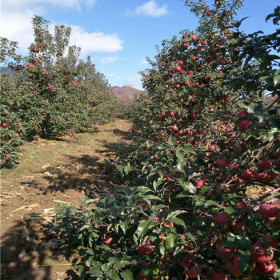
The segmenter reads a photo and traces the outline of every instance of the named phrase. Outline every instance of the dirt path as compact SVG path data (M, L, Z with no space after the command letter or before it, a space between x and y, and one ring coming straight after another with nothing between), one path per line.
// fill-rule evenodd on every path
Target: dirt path
M63 256L57 255L51 250L55 246L55 242L46 235L46 225L50 223L54 214L53 209L58 203L64 203L75 205L79 203L76 199L82 199L89 195L93 197L97 197L112 190L112 184L104 172L99 167L100 160L106 157L113 156L115 152L126 148L128 144L130 124L122 119L99 127L92 133L78 134L79 140L67 137L60 141L52 141L40 140L23 146L20 163L15 169L2 171L1 192L1 260L2 280L47 280L74 279L69 262Z

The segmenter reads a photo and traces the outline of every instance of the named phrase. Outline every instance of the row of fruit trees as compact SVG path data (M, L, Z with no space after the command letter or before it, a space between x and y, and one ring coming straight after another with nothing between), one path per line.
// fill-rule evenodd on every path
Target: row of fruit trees
M279 29L268 35L258 32L248 35L240 31L241 21L234 20L235 13L242 5L242 0L216 0L212 9L204 1L185 2L199 19L200 24L196 31L183 30L180 38L175 37L169 41L163 41L155 61L151 61L152 68L142 72L142 80L147 93L139 99L144 104L134 118L135 149L125 157L119 157L117 164L119 175L115 192L99 201L89 200L79 207L60 206L57 210L57 225L54 229L62 244L70 249L77 249L81 257L76 267L81 279L150 279L208 279L213 280L238 279L280 279L280 252L279 248L280 234L279 170L280 166L280 126L279 89L280 81L279 58L276 54L279 50ZM277 25L280 18L280 6L266 18Z
M90 199L77 207L61 205L56 209L56 224L52 229L52 236L57 238L62 246L79 253L80 257L75 265L80 279L125 279L159 280L206 279L214 280L239 279L280 279L280 200L279 170L280 166L280 93L279 57L275 54L279 51L280 29L268 35L258 32L248 35L240 31L243 21L233 20L237 10L242 6L242 0L216 0L212 8L202 0L185 2L199 19L199 26L196 31L183 30L180 38L163 41L158 54L151 63L151 68L141 74L146 93L139 98L140 110L134 114L134 148L127 155L117 158L115 176L116 188L112 194L98 201ZM64 26L56 30L59 40L53 41L55 52L52 48L45 50L41 40L48 41L51 35L43 28L41 19L34 18L40 22L35 29L35 43L31 47L29 64L13 66L19 73L16 80L24 79L25 83L9 85L16 96L19 89L26 94L28 102L17 99L9 102L7 109L14 101L14 109L6 115L13 120L14 131L21 128L17 119L21 115L20 124L28 119L27 136L58 134L73 128L64 124L76 118L81 108L95 106L106 98L97 92L91 97L86 89L91 86L92 80L83 79L75 59L78 49L72 47L68 57L62 58L63 49L67 42L67 30ZM276 25L280 20L280 6L266 17ZM11 124L1 116L2 124L1 132ZM88 125L86 116L80 115L82 121L76 126ZM26 110L27 106L39 108L38 116L33 110ZM49 60L55 53L56 57L55 67ZM71 95L72 90L81 103Z
M1 151L0 155L1 167L12 167L18 160L18 147L25 141L35 140L39 138L56 138L66 135L77 139L76 133L84 129L92 128L98 123L108 120L113 117L116 100L111 93L110 88L103 74L97 72L89 57L86 62L78 58L82 49L76 46L69 46L71 31L70 27L56 26L54 35L49 32L48 21L36 15L33 19L34 41L30 46L28 56L24 57L17 55L17 43L1 37L0 60L2 65L1 82L1 117L0 122L1 144Z

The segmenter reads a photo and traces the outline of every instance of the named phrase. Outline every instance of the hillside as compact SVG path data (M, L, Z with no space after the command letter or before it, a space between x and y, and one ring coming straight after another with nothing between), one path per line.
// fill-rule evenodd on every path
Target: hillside
M117 87L119 86L114 86L110 89L112 89L113 95L117 96L118 98L125 99L131 99L135 96L140 94L144 91L139 90L129 86Z

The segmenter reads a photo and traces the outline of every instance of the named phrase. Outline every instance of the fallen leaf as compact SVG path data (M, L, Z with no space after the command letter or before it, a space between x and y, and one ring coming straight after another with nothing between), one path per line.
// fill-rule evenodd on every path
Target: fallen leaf
M12 213L16 212L20 210L32 210L32 208L37 207L41 204L33 204L31 205L24 205L14 210Z

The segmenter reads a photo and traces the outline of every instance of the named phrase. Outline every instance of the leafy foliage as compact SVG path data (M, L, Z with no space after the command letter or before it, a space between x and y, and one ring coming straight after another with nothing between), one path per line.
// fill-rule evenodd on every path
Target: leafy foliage
M279 48L278 31L267 36L259 32L247 35L239 31L240 22L235 22L233 18L242 1L216 0L212 10L204 1L186 2L200 19L200 27L195 31L182 30L182 38L163 41L152 67L142 73L143 81L147 94L139 100L144 103L134 120L134 131L137 145L134 152L118 161L117 169L122 176L122 186L116 187L115 193L99 201L87 200L79 207L60 206L57 210L57 227L53 229L58 232L61 242L71 250L77 249L82 258L76 265L82 279L245 279L279 279L279 242L280 238L279 173L280 143L279 132L279 60L272 50ZM277 18L277 8L275 14L268 18Z
M103 123L114 117L116 113L116 100L113 96L104 75L96 71L94 64L88 58L86 62L79 60L80 48L75 46L68 46L71 30L68 26L56 26L54 36L48 31L48 21L36 16L32 19L35 39L29 48L29 55L24 58L16 55L17 42L11 42L4 38L1 39L1 51L0 58L2 63L8 63L10 68L1 68L5 71L1 76L2 91L1 100L2 107L1 122L1 166L11 167L16 161L17 148L23 141L41 138L55 138L68 134L71 138L77 132L94 127L98 123Z

